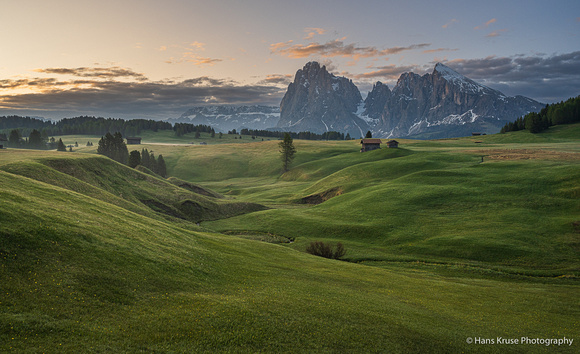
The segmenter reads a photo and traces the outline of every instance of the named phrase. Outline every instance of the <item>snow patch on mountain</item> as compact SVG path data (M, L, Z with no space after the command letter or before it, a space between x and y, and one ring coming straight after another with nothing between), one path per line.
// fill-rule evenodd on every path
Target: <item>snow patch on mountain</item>
M454 85L458 86L464 91L479 94L496 94L500 99L507 97L500 92L483 85L479 84L468 78L460 74L448 67L441 63L437 63L434 69L434 72L438 72L443 78Z

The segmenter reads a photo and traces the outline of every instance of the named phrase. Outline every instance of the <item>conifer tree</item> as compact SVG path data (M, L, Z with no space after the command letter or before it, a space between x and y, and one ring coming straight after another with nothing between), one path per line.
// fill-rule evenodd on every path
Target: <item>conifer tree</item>
M150 168L150 162L149 164L150 157L149 152L148 150L144 148L141 153L141 165L147 168Z
M98 154L102 154L114 160L127 165L128 159L128 150L120 132L116 132L113 136L109 133L100 139L97 151Z
M283 163L283 172L287 172L296 152L296 150L293 144L293 140L289 133L285 133L283 141L279 143L279 146L281 155L281 159Z
M164 160L163 155L160 154L157 159L157 173L161 176L165 178L167 177L167 169L166 164Z
M62 140L63 139L59 139L57 146L57 151L66 151L66 147Z
M8 145L12 147L18 147L20 144L20 138L21 138L19 130L15 129L13 130L11 130L8 140Z
M158 172L157 166L157 162L155 158L154 153L153 151L150 151L149 161L149 165L148 168L152 171L156 173Z
M139 151L137 150L132 150L129 156L128 163L129 167L135 168L137 166L141 164L141 155Z
M36 149L42 149L44 146L44 141L41 134L38 130L34 129L33 129L29 136L28 145L29 148Z

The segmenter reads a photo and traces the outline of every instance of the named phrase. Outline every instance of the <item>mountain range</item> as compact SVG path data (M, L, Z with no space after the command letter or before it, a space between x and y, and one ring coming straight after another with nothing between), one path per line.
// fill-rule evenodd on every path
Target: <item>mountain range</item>
M383 138L400 137L422 138L426 139L465 136L474 132L485 133L496 133L507 123L530 112L536 112L544 108L544 104L522 96L509 97L498 91L478 83L437 62L432 73L421 75L409 72L401 75L392 90L385 84L377 82L364 100L357 86L348 78L333 75L317 62L310 62L296 72L294 80L288 87L279 107L259 106L217 106L192 108L175 121L211 125L219 130L247 128L252 129L267 129L299 132L308 131L319 133L330 131L349 133L351 137L363 137L369 129L374 136Z
M197 125L203 124L212 126L217 131L226 132L235 129L239 131L243 128L264 130L268 128L275 127L280 117L280 111L279 107L273 106L263 106L259 105L245 106L216 105L212 106L195 107L190 109L185 112L178 118L167 119L171 123L189 123Z

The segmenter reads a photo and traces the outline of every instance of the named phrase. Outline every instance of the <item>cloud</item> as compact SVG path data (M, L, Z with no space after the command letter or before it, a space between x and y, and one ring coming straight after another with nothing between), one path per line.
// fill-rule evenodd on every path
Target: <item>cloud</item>
M440 52L457 51L460 49L456 48L455 49L449 48L438 48L436 49L431 49L422 51L422 53L426 54Z
M459 22L457 19L453 19L451 20L442 26L442 28L447 28L453 24Z
M326 32L326 30L321 28L305 28L304 31L307 32L306 38L305 36L304 38L305 40L309 40L313 38L316 34L321 35L325 34Z
M421 67L414 65L402 66L390 65L373 68L377 69L366 73L350 75L353 79L361 80L370 79L381 79L387 81L393 81L398 79L402 73L407 72L414 72L421 71Z
M212 66L225 60L218 58L213 58L205 56L201 56L196 53L200 51L205 51L206 43L195 41L190 43L179 45L163 46L158 49L161 51L166 51L169 47L178 49L182 51L180 57L171 57L164 62L170 64L174 64L191 63L197 66Z
M108 79L123 77L131 77L138 80L146 80L144 75L128 69L119 67L99 68L78 67L80 68L55 68L39 69L33 70L36 72L50 74L73 75L71 76L88 77Z
M488 21L482 25L474 27L475 30L483 29L488 27L489 25L494 23L498 21L494 18L492 18L492 19Z
M172 57L164 62L170 64L179 64L187 62L197 66L201 66L205 65L212 66L219 62L223 61L223 59L215 58L203 57L191 52L185 52L180 59L176 59Z
M478 59L457 59L443 62L448 66L465 76L510 95L523 95L546 103L558 101L580 95L580 51L570 53L547 55L517 55L510 57L502 57L490 56Z
M394 47L380 50L373 46L360 47L353 43L347 44L343 42L344 38L321 43L313 42L306 45L300 44L295 44L291 41L272 44L270 47L272 53L291 58L306 58L310 56L319 56L324 58L337 57L345 57L357 60L361 58L365 58L392 55L404 51L423 48L431 45L427 43L417 44L404 47Z
M54 78L0 79L0 115L6 114L39 115L55 119L83 114L123 118L143 118L158 119L178 116L191 107L206 104L260 104L279 105L285 90L270 83L242 84L232 80L211 78L206 76L177 81L165 81L135 80L129 82L112 79L104 80L99 76L78 80L61 80ZM58 74L67 70L42 69L38 72ZM75 69L69 69L76 73Z
M189 86L196 86L200 85L211 86L216 86L235 85L235 82L230 80L218 79L213 78L206 76L202 76L204 77L201 77L190 79L185 80L181 82L182 85Z
M265 85L282 85L286 86L290 84L292 82L293 76L289 74L283 75L277 74L273 74L271 75L267 75L266 78L258 82L258 84Z
M190 42L190 46L198 49L203 51L204 49L205 51L205 45L207 44L195 41L191 43Z
M196 55L192 55L185 61L190 62L197 66L207 65L212 66L216 63L223 61L222 59L211 58L198 56Z
M500 36L502 32L507 32L507 29L501 29L492 32L485 36L491 38Z

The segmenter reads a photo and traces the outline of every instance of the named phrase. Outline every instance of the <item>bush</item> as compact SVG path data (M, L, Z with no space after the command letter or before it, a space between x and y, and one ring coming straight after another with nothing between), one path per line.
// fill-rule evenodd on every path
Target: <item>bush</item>
M319 256L331 259L338 259L345 255L346 251L342 243L337 243L335 252L332 250L332 246L319 241L309 243L311 244L306 248L306 252L310 254Z

